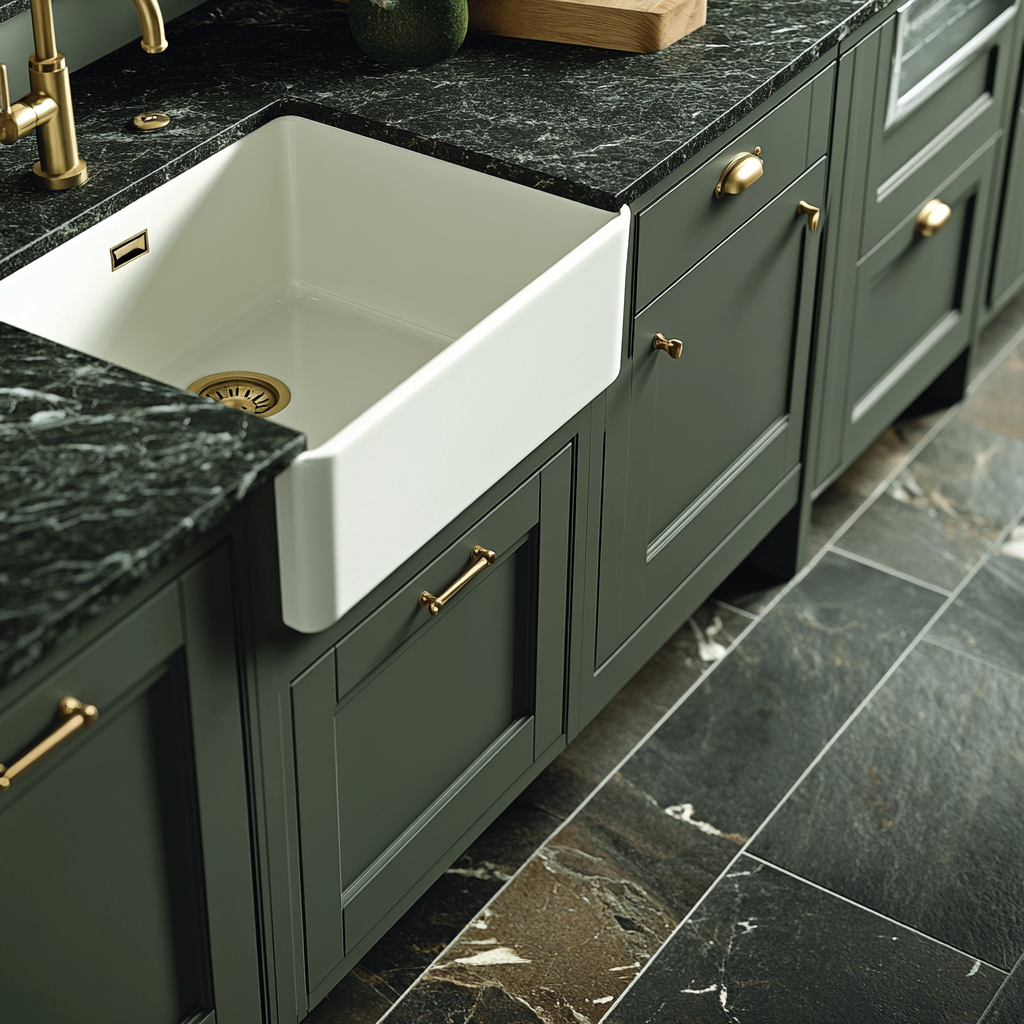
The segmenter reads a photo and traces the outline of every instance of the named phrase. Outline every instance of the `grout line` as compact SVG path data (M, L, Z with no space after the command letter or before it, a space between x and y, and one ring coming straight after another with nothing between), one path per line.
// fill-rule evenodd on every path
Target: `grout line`
M832 551L839 555L894 576L904 581L932 591L946 597L950 595L951 591L933 584L880 562L838 546L833 546Z
M781 866L749 852L745 856L769 868L777 871L870 914L902 929L983 965L1005 976L1010 972L1005 968L1000 967L907 924L860 903Z
M1009 356L1012 352L1024 339L1024 325L1016 331L1012 337L978 373L967 386L967 392L968 396L974 393L977 389Z
M730 870L764 830L788 799L801 785L896 671L923 640L927 633L1011 532L1018 513L991 544L988 549L957 587L945 600L904 650L794 782L782 798L749 837L722 874ZM603 1022L629 993L679 931L692 916L720 879L721 874L713 885L706 891L677 925L655 953L646 963L601 1018ZM831 549L834 541L830 541L821 552ZM948 417L944 417L940 422L944 423Z
M757 612L753 612L735 606L728 602L718 599L714 599L718 605L732 612L740 615L747 619L756 620L758 616Z
M1024 673L997 663L972 653L956 647L951 643L934 637L925 637L924 642L942 649L950 653L960 656L997 671L1014 677L1024 682Z

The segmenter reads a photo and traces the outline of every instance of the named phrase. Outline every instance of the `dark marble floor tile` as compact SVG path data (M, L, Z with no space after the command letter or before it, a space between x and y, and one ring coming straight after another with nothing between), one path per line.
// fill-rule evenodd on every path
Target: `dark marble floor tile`
M1002 985L978 1024L1024 1024L1024 957L1022 957Z
M510 806L362 959L356 967L305 1019L308 1024L374 1024L418 977L513 874L557 828L559 820L534 807L517 801Z
M1000 972L744 855L676 934L608 1019L606 1024L816 1024L974 1024L1005 976Z
M977 517L998 529L1005 528L1024 506L1024 442L954 417L923 450L915 460L912 469L915 486L938 508L949 508L962 517Z
M388 1021L398 1024L457 1020L462 1024L490 1024L503 1019L551 1024L595 1024L737 853L736 842L690 828L668 815L643 792L617 775L602 787L591 802L535 855L521 872L476 919L396 1007Z
M898 420L883 433L813 504L809 535L809 548L812 555L822 548L871 495L881 482L893 472L942 415L942 411L917 417Z
M999 532L998 528L976 513L966 513L947 502L939 492L928 493L918 484L911 464L837 542L837 546L948 590L954 589L989 548Z
M562 818L567 817L600 783L708 668L723 657L729 646L752 621L746 616L710 600L699 609L620 691L571 744L527 789L520 798Z
M752 621L744 615L709 602L703 605L572 743L481 836L453 866L380 941L312 1013L309 1024L374 1024L507 880L603 780L709 666L721 658L732 641Z
M712 834L746 837L754 831L943 602L940 595L854 561L830 554L756 626L737 648L674 713L621 770L623 776L693 828Z
M1024 343L1017 348L969 395L958 415L967 422L1020 439L1024 439Z
M952 604L929 631L928 637L944 645L1024 675L1024 530L1018 529L1019 539L1013 539L983 565Z
M754 854L1008 971L1024 950L1024 700L1024 679L926 643L913 651L751 845Z

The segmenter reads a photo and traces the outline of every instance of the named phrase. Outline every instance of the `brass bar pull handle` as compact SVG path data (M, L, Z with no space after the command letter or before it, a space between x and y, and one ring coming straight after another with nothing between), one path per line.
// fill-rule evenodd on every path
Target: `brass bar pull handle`
M64 719L63 723L8 768L0 764L0 792L9 788L12 779L20 774L78 730L94 722L98 717L98 709L93 705L87 705L73 697L65 697L59 702L58 709L59 716Z
M808 216L808 226L811 231L816 231L819 225L821 209L802 200L798 204L797 210L799 214Z
M916 218L915 225L916 233L922 237L930 237L936 234L945 227L951 216L952 211L949 206L937 199L933 199L924 206Z
M714 198L721 198L725 194L737 194L747 189L762 176L764 168L763 162L760 158L761 148L756 146L753 153L742 153L733 158L724 169L714 190Z
M667 339L662 333L657 333L654 337L652 347L655 350L665 351L671 358L676 359L681 357L683 350L683 342L677 339Z
M495 552L475 544L471 552L471 562L468 568L440 595L435 597L426 591L422 592L419 598L419 606L428 608L432 616L438 615L446 603L475 577L486 568L493 565L497 557Z

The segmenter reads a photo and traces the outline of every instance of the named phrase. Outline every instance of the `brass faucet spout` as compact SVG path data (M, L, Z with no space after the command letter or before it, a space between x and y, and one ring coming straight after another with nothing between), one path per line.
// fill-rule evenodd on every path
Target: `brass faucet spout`
M88 176L86 162L79 157L72 106L69 73L64 56L57 50L53 19L52 0L30 0L35 51L29 59L30 92L13 104L10 99L5 66L0 63L0 143L13 144L30 132L35 132L40 160L32 168L41 187L53 190L72 188L84 183ZM158 0L133 0L140 23L143 50L158 54L167 48L162 14Z
M51 0L31 0L31 15L35 52L35 58L40 61L55 59L58 54L56 43Z
M164 33L164 24L161 9L157 0L133 0L139 20L142 38L141 45L144 50L149 53L157 53L162 52L169 46Z

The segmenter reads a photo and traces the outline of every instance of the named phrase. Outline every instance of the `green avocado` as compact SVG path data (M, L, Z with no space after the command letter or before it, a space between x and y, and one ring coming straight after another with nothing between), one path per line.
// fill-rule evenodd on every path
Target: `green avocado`
M458 50L465 38L468 26L468 0L349 0L349 23L356 42L365 53L382 63L397 66L421 66L445 60Z

